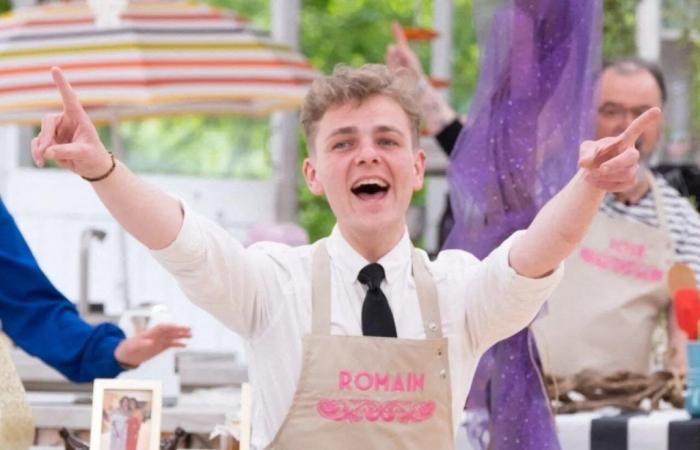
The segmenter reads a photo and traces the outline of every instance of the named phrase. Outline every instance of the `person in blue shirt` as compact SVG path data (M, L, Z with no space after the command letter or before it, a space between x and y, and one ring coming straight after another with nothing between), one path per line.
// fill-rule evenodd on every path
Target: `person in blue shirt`
M94 326L82 321L74 304L54 287L39 266L11 215L0 197L0 329L28 354L39 358L73 382L89 382L96 378L113 378L124 370L135 367L168 348L184 346L183 339L191 337L190 327L169 324L161 324L126 339L124 332L114 324L104 323Z

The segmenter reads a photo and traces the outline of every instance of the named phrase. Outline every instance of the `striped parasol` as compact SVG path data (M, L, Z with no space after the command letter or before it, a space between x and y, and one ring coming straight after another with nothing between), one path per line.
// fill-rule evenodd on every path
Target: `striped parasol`
M261 114L299 106L308 87L317 74L304 57L289 47L277 42L234 13L191 2L161 1L92 0L88 2L64 2L19 9L0 17L0 122L35 122L45 113L60 108L60 98L50 78L49 70L52 65L61 66L93 120L185 113L222 113Z

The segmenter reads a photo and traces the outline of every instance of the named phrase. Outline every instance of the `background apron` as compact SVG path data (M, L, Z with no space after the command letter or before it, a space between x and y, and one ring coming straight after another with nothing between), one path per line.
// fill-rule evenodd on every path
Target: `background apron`
M304 353L300 377L292 405L280 429L268 449L283 450L317 450L421 449L450 450L454 448L447 338L442 337L439 306L436 288L422 258L413 250L413 270L426 336L425 340L355 336L334 336L330 334L330 260L325 245L321 242L314 255L312 274L312 333L303 338Z
M32 445L34 438L34 425L31 410L27 402L24 389L9 354L7 338L0 332L0 450L26 450Z
M598 213L579 248L565 262L565 277L548 302L548 311L532 327L545 373L562 376L573 375L585 369L591 369L606 373L623 370L646 374L651 369L652 335L658 323L659 313L667 308L670 300L666 284L667 273L673 262L674 250L660 193L650 174L651 188L659 224L658 228L620 218L611 218L602 212Z

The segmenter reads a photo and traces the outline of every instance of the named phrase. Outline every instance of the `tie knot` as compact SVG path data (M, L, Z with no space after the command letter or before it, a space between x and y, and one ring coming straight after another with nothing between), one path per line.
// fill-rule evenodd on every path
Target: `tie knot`
M358 275L358 281L363 284L367 285L370 290L379 289L382 281L385 277L385 273L383 268L380 264L376 263L372 263L362 268Z

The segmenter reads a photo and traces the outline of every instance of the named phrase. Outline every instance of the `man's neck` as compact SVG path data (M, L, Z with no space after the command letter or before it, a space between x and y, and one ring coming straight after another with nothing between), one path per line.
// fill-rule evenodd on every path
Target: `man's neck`
M398 243L402 238L405 231L405 224L401 224L390 230L381 230L380 232L364 233L360 231L348 229L339 224L339 229L343 237L351 247L369 262L376 262L391 251Z
M651 187L649 179L649 172L645 169L640 176L639 181L634 186L628 190L623 192L619 192L614 194L616 200L626 204L635 204L639 203L649 190Z

